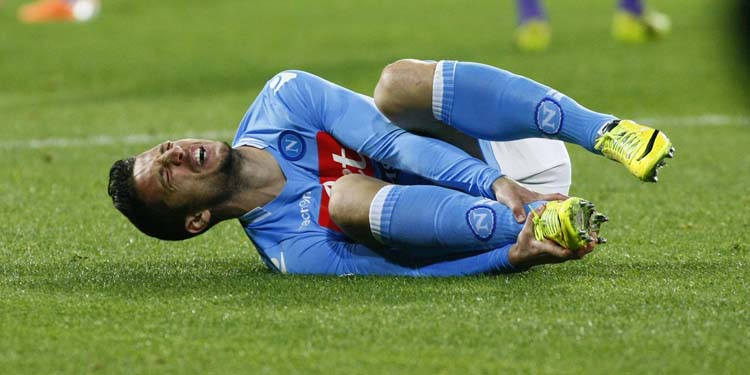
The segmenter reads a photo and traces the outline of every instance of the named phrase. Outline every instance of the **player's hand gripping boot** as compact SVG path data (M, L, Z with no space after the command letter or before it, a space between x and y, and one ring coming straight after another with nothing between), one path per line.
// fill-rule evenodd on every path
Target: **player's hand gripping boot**
M571 197L564 201L552 201L547 203L545 211L540 215L533 211L534 235L537 240L550 239L565 248L572 250L578 250L585 247L591 242L606 243L606 239L598 235L600 225L609 220L606 216L596 211L593 203L576 197ZM596 239L591 235L597 233Z
M642 181L653 182L658 182L658 169L666 165L665 158L672 158L675 150L670 141L663 133L656 129L640 125L630 120L615 120L606 127L610 127L596 140L595 148L611 159L619 162L626 166L630 172Z

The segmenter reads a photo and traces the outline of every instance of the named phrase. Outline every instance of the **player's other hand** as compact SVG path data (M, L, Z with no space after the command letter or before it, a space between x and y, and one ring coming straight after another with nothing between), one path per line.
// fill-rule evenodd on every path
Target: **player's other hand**
M537 265L553 263L559 263L575 259L580 259L594 250L596 245L596 241L591 242L584 248L577 250L572 250L564 248L552 241L547 239L543 241L536 240L534 235L532 213L528 213L524 227L517 237L517 242L513 245L509 251L509 261L515 267L523 269ZM538 215L544 211L544 205L537 210ZM596 240L596 233L591 234Z
M526 214L524 208L525 205L535 201L546 200L544 201L564 200L569 197L559 193L551 194L541 194L527 189L508 177L503 176L494 181L492 188L494 192L496 200L510 208L517 222L522 223L526 220Z

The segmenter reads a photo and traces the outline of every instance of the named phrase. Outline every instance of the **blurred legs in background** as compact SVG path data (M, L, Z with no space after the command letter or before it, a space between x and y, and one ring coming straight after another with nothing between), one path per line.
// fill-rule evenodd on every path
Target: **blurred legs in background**
M620 42L633 44L645 42L649 40L667 34L671 27L671 23L668 16L654 10L645 10L641 0L619 0L619 4L612 21L612 33L614 38Z
M518 24L515 35L515 42L517 47L523 51L541 51L546 49L551 39L551 31L546 14L543 6L539 0L517 0Z
M646 10L642 0L619 0L612 22L612 35L618 41L631 44L642 43L659 36L666 34L671 28L669 17L662 13L652 10ZM545 50L551 41L551 30L546 12L540 0L516 0L518 15L518 24L515 34L515 44L520 50L530 52Z

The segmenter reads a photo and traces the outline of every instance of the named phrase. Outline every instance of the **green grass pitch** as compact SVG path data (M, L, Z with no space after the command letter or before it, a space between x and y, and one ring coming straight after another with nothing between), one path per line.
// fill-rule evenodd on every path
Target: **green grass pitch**
M511 0L456 1L452 0L154 1L103 0L102 16L87 24L21 25L14 18L21 0L6 0L0 7L0 281L0 374L195 374L380 373L388 374L611 373L748 373L750 369L750 188L750 107L748 66L738 60L734 1L696 0L652 0L647 3L671 15L674 30L666 39L642 46L619 46L608 35L614 0L547 1L554 31L549 51L525 56L511 47L515 13ZM623 168L571 145L575 179L571 193L594 201L611 219L602 232L611 242L582 261L538 268L524 274L445 279L300 277L268 273L237 223L225 223L202 237L182 243L163 243L140 235L112 208L106 192L107 170L115 159L139 152L163 139L197 135L230 139L239 120L266 79L287 68L305 69L364 93L371 93L383 65L402 57L477 61L500 66L553 86L591 108L649 122L667 132L678 150L657 185L637 183Z

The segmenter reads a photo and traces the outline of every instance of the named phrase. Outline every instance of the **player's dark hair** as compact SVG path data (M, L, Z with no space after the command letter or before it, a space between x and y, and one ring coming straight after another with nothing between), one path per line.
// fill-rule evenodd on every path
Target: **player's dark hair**
M124 215L143 233L156 238L173 241L186 239L197 235L187 231L184 226L186 210L178 210L170 209L162 204L146 204L138 195L135 189L133 170L135 158L131 157L126 159L118 160L112 165L109 175L108 193L112 199L114 206Z

